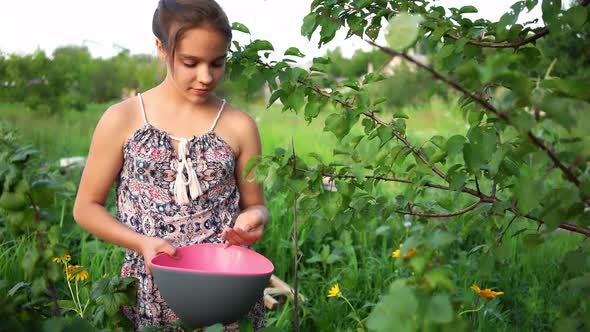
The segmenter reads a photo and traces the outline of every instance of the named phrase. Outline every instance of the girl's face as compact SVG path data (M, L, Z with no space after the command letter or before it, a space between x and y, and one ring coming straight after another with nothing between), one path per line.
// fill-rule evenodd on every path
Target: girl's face
M206 26L191 29L186 31L177 43L176 47L174 63L173 75L170 75L172 69L167 61L167 56L163 57L168 65L168 74L166 79L171 81L180 93L192 102L199 103L203 103L207 101L223 77L225 72L225 62L227 55L229 45L223 34L214 29Z

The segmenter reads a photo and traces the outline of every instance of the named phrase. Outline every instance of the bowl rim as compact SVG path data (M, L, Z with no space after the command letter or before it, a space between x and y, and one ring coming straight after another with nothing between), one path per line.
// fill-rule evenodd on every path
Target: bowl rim
M168 254L165 253L159 253L151 259L151 268L160 270L171 271L195 273L213 275L249 276L261 276L273 273L274 271L274 264L265 256L251 249L237 245L233 245L223 250L237 250L247 252L259 256L269 264L269 269L262 272L219 272L215 273L198 269L192 269L177 267L171 267L158 264L153 261L158 258ZM215 243L199 243L177 248L177 252L187 250L192 247L199 246L221 247L225 244Z

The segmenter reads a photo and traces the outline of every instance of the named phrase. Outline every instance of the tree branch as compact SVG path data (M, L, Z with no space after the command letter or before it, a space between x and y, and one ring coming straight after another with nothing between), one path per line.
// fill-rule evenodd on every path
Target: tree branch
M500 43L492 42L485 42L474 40L468 40L467 43L468 44L489 48L517 48L526 44L536 41L536 40L545 36L549 34L549 30L545 27L540 28L534 35L526 38L522 40L515 42L498 42ZM445 34L445 38L446 37L457 40L462 37L449 34Z
M464 214L474 209L482 203L482 201L477 201L477 202L461 210L448 214L432 214L421 212L404 211L396 210L396 212L401 214L408 215L425 217L434 218L447 218L456 216Z
M499 200L495 198L486 195L482 193L478 193L476 190L466 187L464 187L459 191L469 194L478 198L483 202L487 203L491 203ZM381 176L374 176L366 175L365 178L368 179L384 181L389 182L395 182L402 183L411 184L414 182L412 180L408 179L397 178ZM333 178L350 179L356 179L356 176L352 175L341 175L329 173L323 173L320 175L327 177ZM452 190L447 186L431 183L425 183L423 186L436 189L445 190ZM301 168L297 168L298 171L306 172L310 172L310 170L303 169Z
M394 50L388 47L381 46L370 40L365 39L365 41L371 45L376 47L386 53L392 55L399 56L414 64L418 67L432 74L437 79L449 85L462 93L467 97L475 101L484 108L493 113L508 123L510 123L510 119L507 112L496 109L493 105L474 94L456 82L450 79L445 77L432 68L418 61L405 53ZM564 165L557 157L554 152L550 149L537 137L529 130L527 134L532 143L536 145L544 151L558 168L564 173L567 179L578 187L580 187L580 182L569 168ZM582 199L587 206L590 206L590 199L586 198Z
M401 135L392 129L392 133L399 139L415 154L439 176L448 182L444 173L434 166L430 165L425 156L421 154L418 150ZM347 108L354 108L354 104L343 101L320 89L299 78L297 82L309 88L318 94L328 98L333 101ZM461 191L479 198L482 203L503 202L495 196L495 186L492 187L492 196L488 196L473 189L464 187ZM570 231L582 234L590 237L590 228L582 228L572 224L562 223L557 227ZM366 177L380 180L407 183L412 183L411 180L392 178L377 176L370 176ZM372 119L380 125L387 126L387 123L375 116L372 112L364 111L362 114ZM468 95L473 95L456 83L445 78L430 68L425 66L437 75L444 80L451 82L459 88L464 90ZM435 184L426 184L423 186L445 190L450 190L448 187ZM355 178L354 176L348 175L343 175L325 174L325 176L348 178ZM489 105L495 112L499 112L490 104L478 97L474 96L476 100L478 100ZM527 215L526 218L542 223L545 223L541 220ZM256 62L268 68L272 68L269 65L257 59ZM408 58L413 60L419 67L424 66L410 57L404 54ZM393 52L395 55L402 54L391 49L385 48ZM377 47L382 49L382 47L369 41ZM511 211L516 212L517 210L513 207ZM428 216L426 213L424 216Z

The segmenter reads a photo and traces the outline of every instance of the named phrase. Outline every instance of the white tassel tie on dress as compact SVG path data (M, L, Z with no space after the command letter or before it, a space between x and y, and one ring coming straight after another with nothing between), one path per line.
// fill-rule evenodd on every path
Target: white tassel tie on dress
M175 199L179 205L187 205L191 199L195 199L200 196L202 192L198 178L194 168L192 165L192 159L187 157L187 149L188 139L184 138L179 138L179 157L178 166L174 188ZM184 172L185 168L187 171L187 178L185 178ZM189 193L187 193L187 185L188 189ZM190 198L188 197L190 192Z

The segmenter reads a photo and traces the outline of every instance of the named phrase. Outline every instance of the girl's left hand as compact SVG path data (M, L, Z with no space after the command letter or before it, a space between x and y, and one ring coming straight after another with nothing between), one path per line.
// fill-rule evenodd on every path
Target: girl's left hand
M226 249L232 245L250 245L260 240L263 234L264 227L262 214L255 209L243 212L238 215L235 221L233 228L227 227L220 235L226 240L225 247Z

